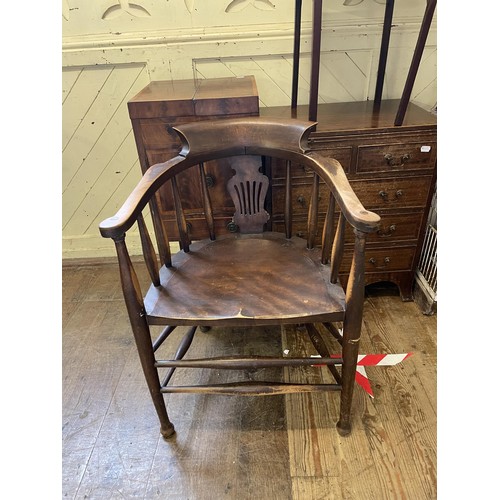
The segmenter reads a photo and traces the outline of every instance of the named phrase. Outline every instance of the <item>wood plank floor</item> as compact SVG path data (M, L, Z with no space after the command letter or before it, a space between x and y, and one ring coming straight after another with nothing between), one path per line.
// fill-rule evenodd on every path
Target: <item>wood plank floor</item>
M335 430L339 405L339 393L260 397L212 396L179 394L166 396L169 413L178 433L168 443L160 437L158 423L143 377L121 295L117 267L113 264L80 264L63 266L63 498L86 499L220 499L413 499L436 499L436 316L424 316L414 302L402 303L394 288L381 286L368 288L360 353L415 353L396 367L366 367L376 397L370 398L358 385L355 389L352 436L341 438ZM239 352L280 354L287 348L291 354L313 353L300 327L268 327L249 332L232 328L230 337L222 328L197 334L189 355L230 355ZM332 381L326 368L308 367L297 371L261 370L239 374L209 370L176 372L176 384L201 380L219 383L234 378ZM139 275L144 287L147 281L145 268L138 266Z

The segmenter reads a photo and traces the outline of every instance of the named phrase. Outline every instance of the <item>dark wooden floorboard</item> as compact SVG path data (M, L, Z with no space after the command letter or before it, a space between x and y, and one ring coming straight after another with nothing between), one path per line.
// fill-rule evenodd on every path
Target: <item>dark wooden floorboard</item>
M403 303L396 294L381 288L368 291L360 353L396 353L413 351L414 355L398 365L390 367L366 367L376 397L372 400L357 385L354 396L353 434L342 439L335 430L339 406L338 393L261 397L214 396L190 394L165 395L167 406L177 432L174 438L166 442L159 436L159 427L140 367L121 294L117 268L114 264L96 265L89 264L63 267L63 474L62 497L76 499L152 498L187 499L249 498L289 499L350 499L407 498L413 500L436 498L436 317L424 316L414 303ZM296 354L313 354L304 329L271 327L248 332L233 328L227 341L227 330L215 328L207 333L197 333L188 356L206 355L257 354L265 345L269 355L280 355L285 348ZM241 373L219 370L177 370L174 383L223 382L236 380L333 381L327 368L305 367L296 371L262 370ZM145 268L138 266L139 277L145 291L147 280ZM178 338L184 333L182 328L171 334Z

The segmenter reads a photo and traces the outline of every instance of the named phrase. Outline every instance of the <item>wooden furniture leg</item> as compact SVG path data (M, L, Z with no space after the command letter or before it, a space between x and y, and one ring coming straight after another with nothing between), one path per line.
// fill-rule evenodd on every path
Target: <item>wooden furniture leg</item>
M128 253L125 243L125 237L115 239L115 244L120 267L120 278L121 278L125 301L134 337L137 347L140 360L145 376L146 380L160 423L160 431L163 437L167 438L173 435L175 431L173 425L170 421L167 412L164 397L160 390L161 388L157 370L155 366L155 357L148 324L146 318L139 284Z
M366 234L358 230L354 230L356 238L351 270L346 292L347 292L346 300L347 304L345 321L343 327L342 357L343 361L342 370L342 386L341 397L340 418L337 424L338 433L342 436L348 436L351 432L351 420L350 422L351 409L361 330L364 295L364 251L366 240Z

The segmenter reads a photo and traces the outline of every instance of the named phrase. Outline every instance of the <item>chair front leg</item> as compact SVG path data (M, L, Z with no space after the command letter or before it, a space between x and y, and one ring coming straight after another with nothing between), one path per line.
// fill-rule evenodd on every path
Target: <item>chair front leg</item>
M337 424L337 430L341 436L348 436L351 431L351 410L357 363L361 330L364 298L364 252L366 240L366 234L355 229L355 245L346 294L346 313L343 328L342 357L343 361L342 370L342 386L341 395L340 418Z
M155 366L155 358L148 324L146 318L140 287L125 244L125 235L124 237L115 239L115 243L119 262L121 283L125 301L141 364L146 380L160 423L160 431L163 437L167 438L173 435L175 431L173 426L169 419L167 412L163 394L162 395L158 372Z

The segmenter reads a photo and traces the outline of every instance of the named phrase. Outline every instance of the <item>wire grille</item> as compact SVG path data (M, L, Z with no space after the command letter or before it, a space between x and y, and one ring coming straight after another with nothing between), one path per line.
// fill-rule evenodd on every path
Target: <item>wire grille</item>
M435 190L431 204L430 212L428 218L426 231L419 263L416 272L418 280L425 288L427 293L433 301L436 301L437 293L437 193Z
M430 291L432 296L435 300L437 293L437 229L432 225L428 225L424 239L423 249L418 267L418 271L428 287L428 291Z

